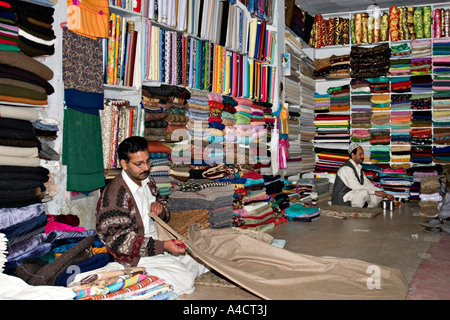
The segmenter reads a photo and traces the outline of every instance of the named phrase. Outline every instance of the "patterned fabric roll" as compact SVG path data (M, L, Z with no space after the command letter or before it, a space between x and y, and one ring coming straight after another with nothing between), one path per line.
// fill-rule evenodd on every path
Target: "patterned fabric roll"
M440 9L441 15L441 27L442 37L446 37L445 32L445 9Z
M442 37L441 20L441 10L439 9L435 9L434 12L433 24L434 32L434 36L435 38L439 38Z
M334 45L338 43L335 43L335 28L336 28L335 24L335 20L339 18L330 18L328 21L328 45Z
M373 43L373 39L374 21L374 17L370 16L369 16L367 20L367 40L369 44Z
M342 42L343 22L343 18L337 17L335 23L336 23L335 34L334 33L335 43L336 45L340 45L344 44Z
M368 43L368 27L367 25L368 15L367 13L363 13L362 16L362 42L364 43Z
M354 18L350 20L350 37L351 35L350 39L352 44L355 44L355 20Z
M416 37L418 38L422 38L424 37L423 30L423 11L422 7L416 7L414 11L414 25L416 33Z
M373 42L376 43L380 42L380 36L381 22L381 18L382 17L378 16L374 18L374 27Z
M423 14L424 32L424 37L427 38L431 38L431 33L432 15L432 11L431 6L425 6L423 9Z
M399 15L398 8L395 6L391 6L389 10L389 30L391 41L394 42L399 40Z
M404 39L409 41L410 37L407 21L407 9L408 8L404 7L401 12L403 18L402 21L402 26L404 34Z
M446 9L445 12L444 21L444 25L445 37L449 37L450 35L450 9Z
M398 27L399 35L399 40L405 40L404 27L403 29L404 17L404 8L400 7L399 9L398 7L399 23L399 29Z
M323 31L322 27L323 23L323 19L321 14L316 14L315 17L316 25L317 23L316 30L316 48L321 48L323 45Z
M358 45L362 43L362 14L360 13L356 13L355 16L355 38L355 43Z
M415 40L416 39L416 35L414 27L414 11L415 7L411 6L410 5L407 9L407 20L408 30L410 34L410 38L411 40Z
M344 18L343 21L342 39L342 44L345 45L349 44L349 35L350 31L349 20L348 18Z
M380 35L380 41L388 41L389 37L389 14L384 12L381 18Z

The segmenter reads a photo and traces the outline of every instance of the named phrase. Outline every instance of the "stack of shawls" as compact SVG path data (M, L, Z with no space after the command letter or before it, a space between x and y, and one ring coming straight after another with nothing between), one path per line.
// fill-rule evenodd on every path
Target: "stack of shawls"
M0 5L0 15L2 18L0 24L0 51L20 51L18 45L20 41L19 36L19 29L15 22L17 18L15 5L16 1L9 0L3 1Z
M19 36L20 40L19 47L23 52L29 56L33 57L45 55L53 55L55 51L55 46L54 46L56 37L52 27L54 10L52 6L47 6L36 3L31 3L28 1L16 1L17 13L17 24L19 27Z
M427 93L432 92L433 80L432 76L430 75L423 75L419 76L415 76L411 77L411 92L416 93Z
M425 93L422 94L413 94L411 97L411 108L417 110L424 110L431 109L432 103L431 94Z
M438 206L442 199L439 193L440 186L440 182L438 177L433 177L424 177L421 181L420 188L420 192L419 199L420 197L419 205L420 209L419 212L421 216L430 217L435 217L438 212Z
M432 161L432 146L427 146L423 145L425 146L411 146L411 162L415 163L426 164L430 164Z
M330 110L331 112L336 111L348 111L350 108L350 86L348 85L342 85L344 86L334 87L328 88L327 93L330 94Z
M411 57L414 58L430 57L433 53L431 40L413 40L410 42L411 50Z
M450 110L434 110L433 113L433 126L436 127L440 128L442 127L446 127L450 129Z
M371 100L371 107L373 111L388 110L390 109L390 104L391 100L389 95L387 94L382 94L380 95L372 95Z
M315 94L314 92L314 103L315 101L314 113L325 113L330 111L330 95L328 94L320 94L316 92Z
M410 110L411 108L411 95L407 94L397 94L391 96L391 109L392 111L397 110Z
M409 134L411 127L412 115L412 111L391 111L391 130L392 142L397 144L397 143L401 144L404 142L409 142Z
M391 161L394 162L410 162L411 158L411 146L391 146Z
M414 145L431 145L432 135L431 129L423 128L419 128L421 129L412 129L411 132L411 144Z
M330 65L328 78L348 78L350 75L350 59L349 55L345 55L337 56L334 55L330 57Z
M430 74L432 69L432 58L430 57L423 57L419 58L411 58L410 64L411 63L410 69L411 71L411 75L419 75Z
M396 77L391 79L391 91L397 93L411 92L411 78L408 76L404 76L400 77Z
M371 135L369 130L353 130L351 134L351 138L352 142L359 143L369 142L371 138Z
M390 129L370 129L371 136L370 143L372 145L389 145L391 141Z
M374 112L371 117L371 124L372 128L385 129L390 128L390 112Z
M405 169L401 168L395 169L389 168L385 168L387 169L383 169L381 173L379 173L379 179L380 185L384 190L387 194L392 194L395 198L408 199L409 197L410 188L412 183L412 178L406 174Z
M368 78L370 90L371 93L389 93L390 91L390 81L389 77L377 77L373 78Z
M54 92L54 88L49 82L53 77L53 72L50 68L21 52L5 51L0 51L0 100L10 102L20 103L34 105L47 105L47 97Z
M433 146L433 161L437 163L450 163L450 146L440 147L442 146Z
M366 79L351 79L350 85L351 87L351 91L352 95L361 94L369 94L371 93L370 84L368 80Z
M391 51L388 44L383 44L370 48L365 48L361 47L353 46L350 53L351 75L354 78L365 78L385 76L388 74L390 66L390 59Z
M390 147L388 146L371 146L369 147L370 155L370 161L374 163L387 162L391 161L390 160Z

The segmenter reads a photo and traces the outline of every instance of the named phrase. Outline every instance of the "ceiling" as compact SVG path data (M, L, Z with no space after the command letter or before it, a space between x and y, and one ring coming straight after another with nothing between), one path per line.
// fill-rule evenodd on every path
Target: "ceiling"
M423 5L429 1L423 0L396 0L392 1L386 0L380 0L376 1L372 0L295 0L296 5L301 9L307 12L313 16L318 13L322 14L333 13L337 13L355 11L365 11L370 6L376 4L382 9L387 9L392 6L395 5L399 7L403 7L419 5Z

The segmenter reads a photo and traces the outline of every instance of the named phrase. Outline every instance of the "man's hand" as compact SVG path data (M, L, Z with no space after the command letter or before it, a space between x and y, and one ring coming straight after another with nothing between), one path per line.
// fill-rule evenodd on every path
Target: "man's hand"
M176 255L178 254L182 254L186 253L186 249L176 244L180 244L183 245L185 241L186 240L182 240L178 239L174 241L171 240L167 241L164 242L164 249L167 251L171 252L171 253Z
M395 199L395 198L392 194L388 194L384 191L375 191L375 195L376 195L382 198L386 198L392 201L396 200Z
M151 212L159 217L162 214L163 210L163 205L161 203L154 201L153 203L152 201L150 208L150 212Z

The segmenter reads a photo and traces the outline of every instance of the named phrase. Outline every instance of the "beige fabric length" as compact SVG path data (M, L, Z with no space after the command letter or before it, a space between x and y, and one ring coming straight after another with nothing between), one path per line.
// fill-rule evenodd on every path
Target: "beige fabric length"
M202 230L194 223L189 229L188 239L186 244L191 254L197 257L201 262L220 273L227 278L263 299L272 300L337 300L406 299L408 285L400 270L372 264L354 259L344 259L332 257L318 257L291 252L253 238L232 229L210 229ZM156 216L149 214L154 218L158 225L177 238L183 238ZM162 236L161 231L157 233Z

